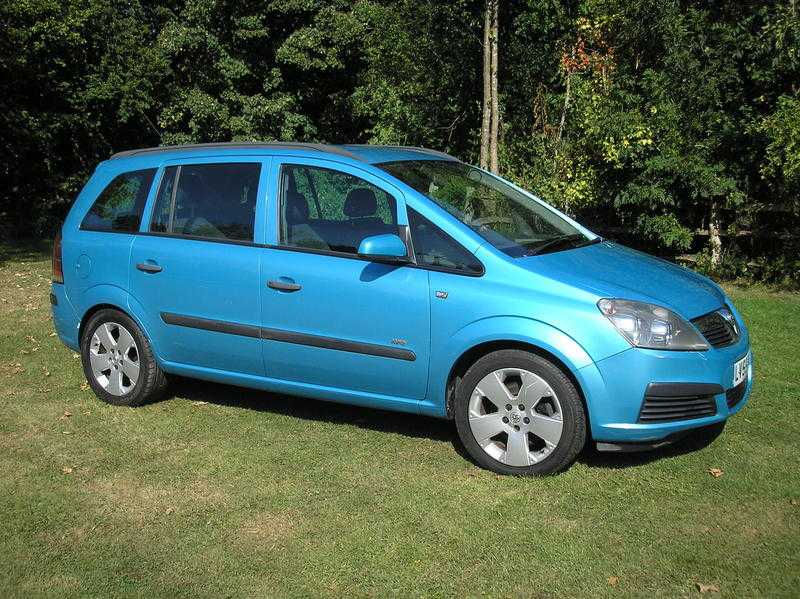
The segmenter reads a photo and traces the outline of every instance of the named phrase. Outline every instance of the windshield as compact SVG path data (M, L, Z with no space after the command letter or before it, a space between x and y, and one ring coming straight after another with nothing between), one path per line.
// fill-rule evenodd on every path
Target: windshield
M527 256L547 252L587 245L594 242L557 214L498 178L493 177L476 168L457 161L424 160L420 161L402 161L378 164L378 166L429 198L471 228L496 248L513 257Z

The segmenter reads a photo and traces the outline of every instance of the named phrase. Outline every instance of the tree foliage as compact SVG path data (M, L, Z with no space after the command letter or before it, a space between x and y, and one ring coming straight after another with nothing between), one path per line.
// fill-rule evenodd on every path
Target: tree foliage
M94 166L117 150L156 144L232 140L299 140L429 145L476 163L480 149L484 0L415 1L409 0L163 0L158 3L129 0L20 0L0 4L0 142L3 152L2 235L50 234ZM499 56L500 172L601 231L667 254L704 249L709 228L721 231L725 255L736 274L764 274L758 260L786 263L779 276L795 276L800 212L800 23L795 0L749 2L698 0L531 0L500 4Z

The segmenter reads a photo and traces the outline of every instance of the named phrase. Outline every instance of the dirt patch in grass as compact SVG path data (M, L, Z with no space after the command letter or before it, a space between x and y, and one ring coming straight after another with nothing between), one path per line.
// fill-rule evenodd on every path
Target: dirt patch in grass
M152 484L129 475L91 481L87 485L87 489L91 493L99 511L103 514L121 516L140 525L150 522L166 515L178 514L200 508L223 505L227 502L227 495L204 479L196 479L186 484L171 486Z
M240 541L255 542L262 544L276 545L293 536L297 524L298 514L294 512L260 512L244 522L238 531L238 537Z

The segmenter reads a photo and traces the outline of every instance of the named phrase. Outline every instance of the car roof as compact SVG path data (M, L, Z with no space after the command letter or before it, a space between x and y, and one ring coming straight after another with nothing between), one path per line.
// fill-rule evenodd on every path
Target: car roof
M369 164L409 160L458 160L445 153L418 147L383 145L356 144L338 145L311 143L287 142L223 142L217 143L191 144L134 149L117 153L111 156L110 160L129 158L149 157L157 155L174 154L176 158L189 154L194 155L227 153L236 154L250 153L254 150L269 153L276 151L281 153L285 151L306 152L310 155L334 155Z

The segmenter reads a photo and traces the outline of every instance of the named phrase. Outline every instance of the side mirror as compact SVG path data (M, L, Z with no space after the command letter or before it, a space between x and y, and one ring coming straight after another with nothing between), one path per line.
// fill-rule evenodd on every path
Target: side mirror
M383 234L374 236L367 237L362 240L358 248L358 255L363 258L376 262L382 262L396 264L403 264L409 262L408 258L406 246L399 236L394 234Z

